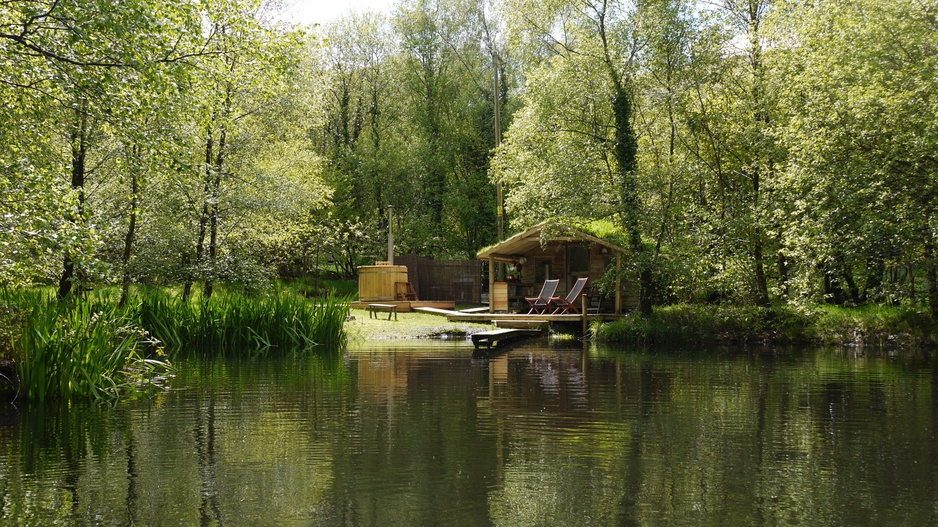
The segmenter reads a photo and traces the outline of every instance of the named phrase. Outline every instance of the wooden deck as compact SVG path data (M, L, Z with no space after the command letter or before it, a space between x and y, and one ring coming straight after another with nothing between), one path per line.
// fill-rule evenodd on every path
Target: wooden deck
M563 322L574 323L583 321L583 314L568 314L560 315L544 314L546 315L511 313L500 313L457 311L450 309L443 309L435 307L413 307L414 311L444 316L450 321L459 322L493 323L498 322L501 327L506 327L510 324L547 324L557 322ZM588 321L598 320L609 321L618 319L625 315L587 313Z

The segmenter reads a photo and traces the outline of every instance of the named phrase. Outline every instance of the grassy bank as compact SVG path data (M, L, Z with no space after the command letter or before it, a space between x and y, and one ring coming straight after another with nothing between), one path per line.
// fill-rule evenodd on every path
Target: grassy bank
M464 338L473 333L494 328L491 324L482 324L462 322L449 322L446 318L436 315L415 312L399 313L397 320L387 320L387 313L379 313L378 318L370 318L367 310L352 309L350 318L346 323L349 341L393 340L398 339L444 338Z
M774 306L766 308L746 306L676 305L656 308L651 316L646 318L634 315L613 323L596 327L596 336L600 341L640 344L714 344L747 343L848 345L894 347L929 347L938 343L938 329L925 311L902 307L867 306L858 308L846 308L831 306L800 308L789 306Z

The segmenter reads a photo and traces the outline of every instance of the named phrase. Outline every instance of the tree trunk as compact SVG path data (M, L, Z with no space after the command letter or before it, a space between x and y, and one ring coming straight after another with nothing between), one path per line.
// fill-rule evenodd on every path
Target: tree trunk
M639 299L639 311L645 315L651 314L653 305L652 274L642 242L639 221L639 201L637 183L637 141L631 121L632 103L630 95L622 84L617 75L613 74L614 92L613 106L615 122L615 151L618 164L620 180L620 199L623 226L628 235L632 257L637 260L639 267L640 292Z
M938 320L938 272L936 272L935 251L934 244L930 234L926 234L930 238L924 243L925 253L925 273L930 312L933 320Z
M853 276L853 272L847 264L846 260L843 254L839 254L837 258L838 265L840 268L840 272L847 287L846 292L849 296L851 302L856 305L861 302L860 291L858 286Z
M217 254L219 210L220 187L225 159L225 149L227 132L224 120L221 125L218 145L211 182L211 205L209 211L209 233L208 262L211 269L209 275L205 279L203 293L204 298L210 298L213 292L215 266ZM226 96L226 111L231 99Z
M860 299L864 303L872 300L877 301L882 300L881 290L886 272L886 267L884 259L877 254L868 257L866 268L864 289Z
M790 296L789 271L789 264L783 250L783 236L781 227L776 225L777 238L776 240L778 247L776 255L777 257L777 268L779 275L779 280L783 290L783 294L786 299Z
M753 199L752 203L753 221L753 238L752 243L753 251L756 304L763 306L770 305L767 280L765 272L765 235L759 211L762 197L761 193L763 170L770 172L771 160L765 153L767 149L767 130L770 123L764 79L765 71L761 59L761 8L766 0L749 0L747 8L750 65L753 73L753 83L751 91L752 100L756 110L754 118L757 128L758 142L755 146L754 158L759 162L752 170ZM766 162L763 166L762 161Z
M70 132L71 154L71 187L78 192L78 209L76 213L76 221L81 223L84 213L85 194L84 189L86 168L85 164L88 144L87 100L82 99L75 111L75 117ZM75 281L76 265L71 249L67 248L63 263L63 272L60 278L57 295L60 300L67 298L71 292Z
M195 262L196 270L188 272L182 298L184 301L189 299L191 295L191 291L194 284L195 276L203 262L204 246L210 210L210 201L208 196L210 195L212 186L212 163L214 155L214 138L211 125L207 128L207 135L205 147L205 179L203 187L203 198L202 208L199 219L199 229L195 252ZM184 260L188 261L188 256L184 254Z
M140 152L140 147L134 144L132 153L134 166L131 167L130 182L130 218L127 224L127 233L124 237L124 252L121 256L121 262L124 267L124 274L121 286L121 298L118 306L123 307L127 302L127 298L130 293L130 284L131 280L130 265L130 258L133 253L134 238L137 236L137 223L138 205L140 201L140 178L137 172L137 164L139 160Z
M620 209L622 225L628 236L632 257L638 262L638 275L640 284L639 311L644 315L651 314L653 305L652 274L648 257L645 253L642 241L639 220L640 215L637 176L637 155L638 143L632 122L633 103L627 82L617 68L617 64L613 61L606 29L606 5L596 13L600 16L597 21L599 36L603 45L604 61L612 86L612 107L614 119L614 149L620 180Z
M123 273L121 297L118 306L123 307L127 300L132 277L130 267L130 263L135 235L138 212L139 194L139 179L136 167L131 167L131 206L128 227L124 242L124 248L122 256ZM138 161L139 150L137 145L133 146L133 159L135 163Z
M754 247L753 251L754 265L754 274L756 289L756 304L762 306L766 306L770 305L767 283L764 267L764 244L761 233L761 229L755 228L756 232L753 243Z

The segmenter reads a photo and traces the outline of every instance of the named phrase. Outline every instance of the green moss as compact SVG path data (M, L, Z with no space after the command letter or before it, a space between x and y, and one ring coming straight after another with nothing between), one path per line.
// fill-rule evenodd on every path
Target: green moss
M623 230L619 224L607 219L601 220L593 220L581 225L577 225L578 229L585 233L623 247L628 247L629 241L627 235Z

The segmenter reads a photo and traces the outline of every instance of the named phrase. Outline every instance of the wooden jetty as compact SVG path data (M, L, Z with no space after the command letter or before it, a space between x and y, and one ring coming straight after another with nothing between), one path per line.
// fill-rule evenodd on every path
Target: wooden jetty
M476 333L471 335L472 344L478 349L483 346L487 349L491 349L492 347L500 342L526 337L535 336L541 334L542 330L530 329L498 329Z
M589 322L599 320L604 322L622 318L623 315L593 313L575 314L543 314L497 313L485 312L485 309L476 309L461 311L436 307L419 306L413 307L414 311L446 317L449 322L491 323L500 328L529 329L549 327L557 323L581 325L583 333L587 334Z

